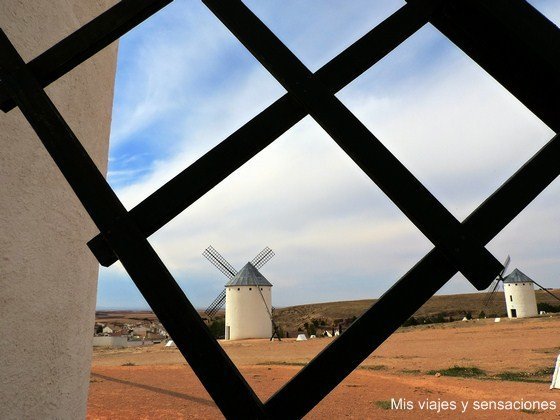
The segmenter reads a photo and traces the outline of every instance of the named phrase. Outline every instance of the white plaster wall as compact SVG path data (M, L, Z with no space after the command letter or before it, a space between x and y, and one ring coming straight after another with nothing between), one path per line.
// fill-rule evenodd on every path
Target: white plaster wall
M94 226L19 110L15 109L8 114L0 113L0 302L0 419L73 419L85 417L91 358L98 264L84 243L96 233ZM106 171L117 46L113 45L51 85L47 92L91 155L102 172ZM0 26L27 62L112 5L114 0L0 0Z
M94 336L93 339L93 347L102 347L119 348L123 348L128 346L128 341L126 336Z
M272 325L271 320L257 286L234 286L232 287L226 287L226 315L225 319L226 331L228 326L230 327L230 340L234 340L250 338L270 338L272 331ZM269 310L271 309L271 286L261 286L263 295Z
M537 315L537 306L533 282L527 282L525 283L504 283L504 294L506 301L507 312L509 318L512 318L511 309L516 309L517 318L521 318L535 316Z

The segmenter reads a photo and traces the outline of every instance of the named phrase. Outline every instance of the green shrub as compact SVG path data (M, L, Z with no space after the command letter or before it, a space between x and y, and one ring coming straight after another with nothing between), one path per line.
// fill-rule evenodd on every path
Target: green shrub
M542 303L538 303L537 306L538 311L544 311L548 313L556 313L560 312L560 305L554 305L544 302Z
M317 331L316 325L314 323L310 324L305 323L306 328L307 336L316 335Z
M216 318L209 326L209 328L213 336L217 339L223 339L225 335L225 319L223 318Z
M454 366L447 369L440 370L436 370L428 371L427 374L433 375L439 372L442 376L461 377L470 378L477 377L481 377L486 376L486 372L479 368L471 366L471 367Z
M544 380L537 377L547 375L549 371L548 369L542 369L533 373L527 372L507 371L499 373L495 376L498 378L505 381L525 382L542 383L548 383L550 380Z
M419 324L416 318L415 317L411 317L402 324L403 327L410 326L418 325Z
M379 400L381 401L376 401L375 403L377 406L378 407L385 410L390 410L391 408L391 401L385 400Z

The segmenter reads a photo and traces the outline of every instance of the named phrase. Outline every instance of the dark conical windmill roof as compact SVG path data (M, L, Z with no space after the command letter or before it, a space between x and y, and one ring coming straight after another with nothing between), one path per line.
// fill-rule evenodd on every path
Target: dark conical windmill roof
M504 283L522 283L533 282L533 280L516 268L509 275L504 278Z
M226 284L226 287L231 286L272 286L272 284L249 262L237 273L235 277Z

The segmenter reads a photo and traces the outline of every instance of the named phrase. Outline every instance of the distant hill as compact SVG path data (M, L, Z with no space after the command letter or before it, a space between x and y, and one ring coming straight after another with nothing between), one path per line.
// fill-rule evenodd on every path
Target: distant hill
M340 323L348 324L375 303L377 299L344 301L300 305L280 308L276 308L274 312L274 318L277 324L284 330L294 334L300 328L304 329L304 323L311 324L320 320L320 324L331 327ZM476 319L483 310L487 316L506 316L506 308L503 292L496 292L490 307L484 308L484 302L488 293L479 293L448 295L435 295L413 315L417 317L433 317L444 313L446 318L451 317L456 320L462 319L468 311ZM149 311L101 310L96 312L96 321L106 323L135 323L145 321L153 321L157 319L153 313ZM540 289L536 294L538 303L548 303L555 306L560 306L559 302ZM225 315L222 309L214 318L220 318ZM551 290L555 295L560 296L560 289ZM199 310L200 316L205 317L203 310Z
M311 323L315 320L321 320L321 323L330 326L346 321L347 322L360 315L378 300L370 299L368 300L344 301L299 305L275 309L274 317L277 323L285 331L295 332L306 323ZM468 311L476 319L482 311L488 316L506 316L506 306L503 292L497 292L488 308L483 306L488 293L479 293L448 295L435 295L413 315L417 317L429 317L444 313L446 317L451 316L454 320L462 319ZM560 303L544 291L536 291L537 303L545 302L556 306L560 305ZM560 297L560 289L551 291Z

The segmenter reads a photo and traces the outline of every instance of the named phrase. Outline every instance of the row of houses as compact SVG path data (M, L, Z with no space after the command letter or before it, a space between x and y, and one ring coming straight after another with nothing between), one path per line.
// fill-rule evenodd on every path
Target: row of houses
M110 324L98 323L94 323L94 334L93 347L127 347L151 344L158 343L164 340L167 340L169 336L161 324L153 322L149 324L122 324L114 323Z

